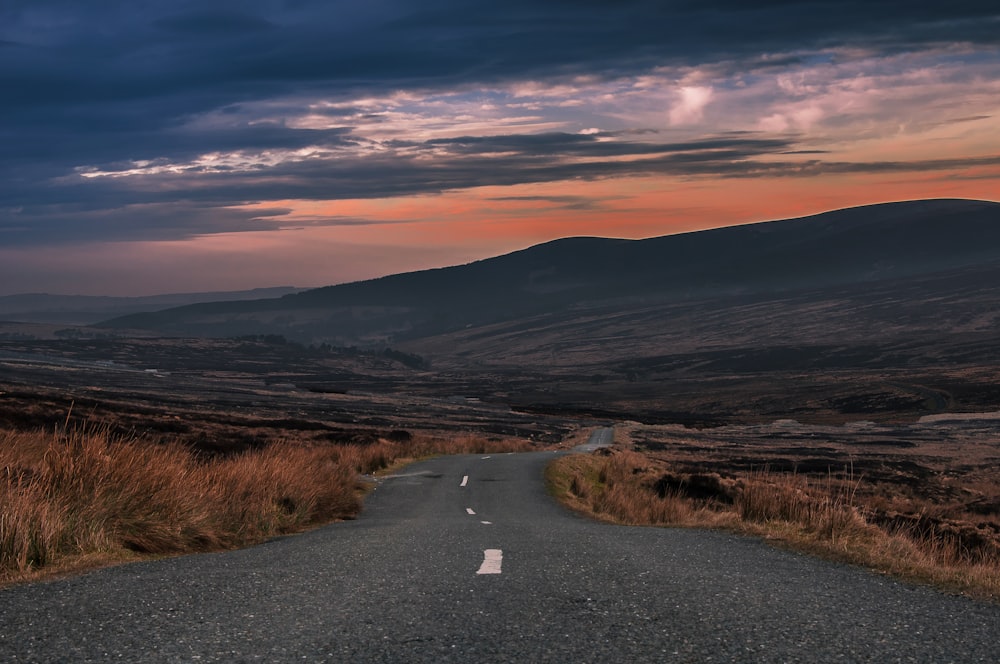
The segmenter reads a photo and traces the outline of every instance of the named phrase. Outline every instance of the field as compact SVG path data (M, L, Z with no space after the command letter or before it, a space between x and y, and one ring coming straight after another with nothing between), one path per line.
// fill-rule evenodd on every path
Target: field
M205 451L233 452L278 439L305 442L365 443L399 430L407 432L474 432L490 439L519 438L544 444L558 442L579 424L570 417L539 417L463 392L461 380L407 366L411 358L401 353L308 348L276 339L224 339L54 338L51 328L30 327L32 338L0 339L0 423L19 428L49 427L62 421L72 408L75 419L98 422L124 434L141 433L147 440L183 442Z
M730 426L698 430L674 425L652 426L630 423L616 428L616 448L585 457L563 457L549 471L551 489L573 508L616 523L725 528L764 537L784 545L980 597L1000 600L1000 479L995 470L1000 459L1000 446L995 433L1000 413L979 416L932 416L915 423L886 426L863 421L841 426L804 425L789 419L766 425Z
M578 424L565 418L540 418L455 395L431 398L391 390L398 377L413 371L389 355L305 348L277 340L69 339L52 334L53 328L22 326L17 338L0 340L0 504L0 584L148 556L216 550L251 544L330 521L356 517L370 481L363 478L407 460L434 454L534 449L563 440Z
M579 457L562 470L563 492L576 507L612 520L735 528L852 562L982 596L997 597L995 561L1000 560L1000 405L992 291L970 289L967 277L936 281L939 297L918 312L891 288L791 296L780 302L733 298L697 303L651 303L623 315L598 307L469 330L376 350L299 345L277 337L199 339L117 336L96 329L0 324L0 427L7 439L7 491L44 474L45 448L85 431L99 431L104 438L188 456L171 462L201 469L239 459L301 459L313 453L347 474L347 505L292 521L266 533L290 532L325 520L348 517L358 510L356 475L401 459L447 450L567 448L596 426L615 424L618 444L612 456ZM183 551L249 542L213 526L215 534L197 536ZM33 574L39 559L14 546L7 563L13 574ZM138 548L121 540L111 549L110 560L135 555ZM348 452L378 459L377 463L339 462ZM747 487L758 487L763 507L749 507ZM20 447L37 450L34 457L18 457ZM261 504L289 504L273 496Z

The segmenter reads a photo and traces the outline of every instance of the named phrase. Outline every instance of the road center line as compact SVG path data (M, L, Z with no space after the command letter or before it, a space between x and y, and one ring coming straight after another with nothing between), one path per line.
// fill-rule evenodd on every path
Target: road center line
M484 560L476 574L500 574L502 562L502 550L498 549L488 549L484 551Z
M468 481L468 475L465 475L462 480L460 484L461 487L465 487L467 485Z
M476 514L475 511L470 508L466 508L467 513L470 515L474 515Z

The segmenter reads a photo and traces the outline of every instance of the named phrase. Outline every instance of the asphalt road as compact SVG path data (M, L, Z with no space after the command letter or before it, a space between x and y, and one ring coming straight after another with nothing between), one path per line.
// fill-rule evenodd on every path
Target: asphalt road
M999 662L1000 608L897 582L864 571L774 549L756 540L709 532L600 525L567 512L546 495L540 475L552 452L517 455L444 457L417 464L378 485L361 518L245 550L127 565L75 578L0 590L0 661L89 661L574 662Z
M587 453L592 452L599 448L612 446L614 439L614 431L613 427L606 427L597 429L591 433L587 442L576 447L576 451L583 453Z

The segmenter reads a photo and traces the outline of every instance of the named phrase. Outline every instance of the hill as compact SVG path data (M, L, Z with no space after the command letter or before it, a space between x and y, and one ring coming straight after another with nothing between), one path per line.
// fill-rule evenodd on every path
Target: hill
M580 237L557 240L506 255L463 265L315 289L274 299L204 303L117 318L101 323L102 327L145 330L167 335L217 337L277 333L298 342L344 345L406 344L448 333L542 315L554 315L594 307L626 310L653 304L691 302L717 298L768 296L835 287L928 277L933 274L1000 264L1000 203L962 200L927 200L874 205L836 211L809 217L760 223L640 240L628 240Z
M0 296L0 321L72 325L87 325L114 317L175 307L196 303L226 300L243 300L279 297L302 290L291 287L276 287L239 291L167 294L148 296L124 297L71 295L60 295L44 293L30 293Z

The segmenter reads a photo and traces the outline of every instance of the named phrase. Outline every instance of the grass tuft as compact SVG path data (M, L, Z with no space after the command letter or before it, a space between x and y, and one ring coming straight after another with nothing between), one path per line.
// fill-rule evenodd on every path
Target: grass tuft
M570 455L558 458L545 470L549 490L567 506L605 521L622 524L720 528L767 538L790 547L983 598L1000 600L1000 557L990 547L975 547L958 535L897 523L880 523L871 509L858 502L858 489L863 481L854 477L850 467L840 474L830 473L825 480L761 469L730 480L713 475L680 476L646 455L634 451L614 449L587 455Z
M488 441L472 436L446 438L418 435L395 441L381 439L370 445L299 445L280 442L230 457L205 457L177 444L153 444L141 439L113 434L108 427L85 426L80 429L30 432L0 431L0 583L32 578L46 570L62 571L133 559L142 555L162 555L215 550L244 546L325 523L357 515L366 485L361 477L400 462L439 453L517 451L529 446L524 441Z

